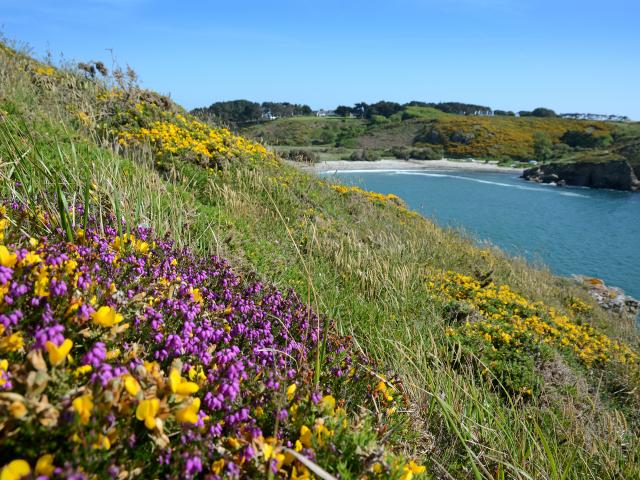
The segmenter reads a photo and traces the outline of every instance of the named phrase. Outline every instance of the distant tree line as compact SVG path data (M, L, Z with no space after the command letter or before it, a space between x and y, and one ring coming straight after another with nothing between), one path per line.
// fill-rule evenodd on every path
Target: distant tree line
M339 116L352 116L362 118L370 119L377 116L389 117L409 107L416 106L434 108L443 112L462 115L491 115L493 110L489 107L478 105L455 102L429 103L420 101L413 101L403 104L384 100L372 104L368 104L363 102L357 103L352 107L341 105L336 108L335 113Z
M211 121L217 123L223 123L235 125L239 125L266 119L299 116L312 114L312 110L308 105L298 104L294 104L287 102L267 102L259 103L246 100L233 100L229 101L216 102L208 107L197 108L191 111L192 114L206 121Z
M429 107L446 113L469 116L480 115L511 116L549 118L559 117L574 118L588 118L595 117L606 120L629 120L625 117L600 115L574 114L558 115L554 110L543 107L536 108L531 111L523 110L517 112L490 108L486 106L457 102L442 102L438 103L418 101L411 101L404 104L382 100L371 104L363 102L357 103L352 106L340 105L335 109L335 115L343 117L353 117L374 120L387 118L404 111L409 107ZM284 102L265 102L259 103L246 100L233 100L214 103L208 107L196 108L191 113L206 121L217 123L223 123L239 126L256 121L290 117L311 115L315 112L307 105ZM403 113L401 119L410 118L408 114Z
M352 107L341 105L336 108L335 113L339 116L351 116L362 118L370 119L376 116L382 116L387 118L412 106L433 108L446 113L471 116L478 115L512 116L529 117L556 117L558 116L554 110L548 108L540 107L530 111L523 110L516 113L512 111L498 110L493 110L489 107L480 105L457 102L451 102L431 103L419 101L413 101L402 104L389 101L380 101L372 104L368 104L363 102L357 103Z

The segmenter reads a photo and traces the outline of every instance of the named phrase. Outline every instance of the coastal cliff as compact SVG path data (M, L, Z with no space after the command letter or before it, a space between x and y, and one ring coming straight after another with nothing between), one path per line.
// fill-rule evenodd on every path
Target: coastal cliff
M539 183L556 183L560 185L584 186L594 188L605 188L629 191L640 191L640 181L631 165L625 160L617 160L603 163L592 163L586 162L580 163L548 164L526 169L523 173L522 178Z

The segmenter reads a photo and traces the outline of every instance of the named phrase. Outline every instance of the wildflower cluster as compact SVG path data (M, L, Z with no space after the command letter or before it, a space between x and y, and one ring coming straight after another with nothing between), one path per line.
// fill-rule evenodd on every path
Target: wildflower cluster
M119 235L113 227L75 229L75 244L62 240L61 232L37 239L36 228L46 217L33 216L14 205L0 209L0 462L2 479L16 479L33 473L40 478L128 477L142 474L149 477L266 478L269 472L276 478L311 478L310 468L317 463L327 469L334 467L344 445L368 434L369 444L361 445L362 455L349 463L352 474L408 480L425 468L385 452L378 446L374 427L362 432L364 423L352 421L351 405L387 405L387 417L393 415L400 399L395 384L359 366L368 363L354 353L348 340L322 328L323 323L295 294L282 292L234 273L221 258L199 259L185 251L177 251L169 241L157 239L144 227ZM314 368L316 351L323 340L328 353L317 383Z
M96 130L101 134L123 146L150 145L159 165L172 158L190 161L206 167L215 167L232 160L250 160L277 163L276 156L260 144L233 134L226 128L214 128L197 120L165 97L140 88L135 83L135 73L114 72L113 76L99 80L81 74L58 69L36 61L24 55L18 55L2 43L0 54L29 73L33 83L49 90L68 91L65 108L75 116L81 128L92 131ZM91 94L94 101L88 103L80 101L82 94Z
M157 157L176 156L183 158L193 158L208 165L218 165L227 160L236 159L252 159L270 156L264 146L233 134L225 128L213 128L206 124L195 119L186 117L180 114L175 114L166 119L154 121L147 127L141 127L137 129L121 131L118 136L118 142L122 145L142 144L149 143ZM144 110L143 104L137 104L136 109Z
M545 346L553 346L573 355L586 367L603 366L610 362L635 365L639 363L638 354L625 344L610 338L586 322L580 321L540 302L532 302L511 290L509 286L488 282L484 283L471 277L454 272L447 272L438 278L427 283L430 291L457 306L463 306L481 316L472 320L469 315L463 324L449 327L447 335L463 341L469 340L474 343L489 361L489 366L500 370L501 364L508 360L511 364L504 367L513 373L521 364L523 371L530 367L530 363L544 354ZM513 377L503 379L507 385L522 393L531 394L532 386L520 381L522 372L516 372ZM584 313L590 311L587 305L574 298L570 306L575 313Z
M418 216L418 214L407 209L401 199L397 196L393 194L381 194L381 193L364 190L356 186L348 186L333 184L330 188L342 194L356 194L361 196L372 203L385 204L392 205L404 213L413 216Z
M566 301L566 306L573 312L578 315L583 314L581 315L586 315L592 312L593 308L591 306L580 299L575 297L571 297Z

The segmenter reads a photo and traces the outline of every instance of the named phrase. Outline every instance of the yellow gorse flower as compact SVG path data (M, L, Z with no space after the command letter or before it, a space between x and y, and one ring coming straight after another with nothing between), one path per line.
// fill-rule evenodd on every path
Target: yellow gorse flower
M49 358L51 365L56 366L60 365L65 359L69 353L73 346L73 342L69 339L65 339L60 346L56 346L53 342L49 341L45 342L45 349L47 350Z
M4 466L0 472L0 480L18 480L29 475L31 473L31 469L29 465L26 461L21 459L17 459L12 461L8 464Z
M202 304L204 300L203 299L202 294L201 294L199 289L195 288L197 289L191 289L191 294L194 301L198 303Z
M295 466L293 466L291 471L290 480L310 480L311 478L309 472L306 468L301 466L300 468L300 472L298 474L298 468Z
M6 384L6 380L5 375L9 368L9 365L8 360L4 359L0 359L0 386L4 386Z
M108 436L104 435L105 434L100 433L97 438L95 442L93 443L92 448L98 450L98 449L109 450L111 447L111 442Z
M15 352L20 350L23 348L24 344L23 336L21 332L17 332L7 336L0 338L0 352ZM0 325L0 330L4 329Z
M29 266L41 263L42 259L39 254L29 251L21 261L21 265Z
M311 447L312 432L311 431L306 425L302 425L300 431L300 435L299 440L304 447L309 448Z
M86 394L73 400L72 406L79 415L81 423L85 425L89 423L92 411L94 406L92 398L90 394Z
M292 384L288 386L287 391L286 390L288 400L291 401L293 398L295 394L297 388L296 384Z
M419 465L415 461L411 460L408 464L403 467L403 474L400 478L403 480L409 480L413 479L414 475L423 473L426 471L426 467Z
M224 467L225 463L225 459L221 459L214 461L212 464L211 469L214 474L219 475Z
M94 368L90 365L82 365L78 367L73 372L76 377L80 377L86 374L91 372Z
M176 414L176 418L179 422L184 423L196 424L198 421L198 414L201 402L199 398L194 398L190 405L179 410Z
M108 306L101 306L98 310L94 312L91 316L94 322L99 325L105 327L112 327L118 324L123 320L123 316L119 314L112 308Z
M6 246L0 244L0 265L9 268L13 268L17 262L17 256L15 253L11 253Z
M324 411L329 415L333 415L335 411L336 400L335 399L332 395L327 395L323 397L321 401L321 405Z
M141 390L140 384L131 374L127 374L123 376L124 381L124 385L125 389L131 396L135 397Z
M187 396L197 392L199 390L199 386L195 383L187 380L182 377L177 369L172 369L169 376L169 386L172 392L173 393L184 396Z
M48 270L46 266L44 266L38 269L37 275L37 279L34 285L34 292L35 296L42 297L49 297L49 281Z
M151 430L154 429L156 425L155 420L157 414L159 410L159 400L156 398L142 400L138 405L136 412L136 418L141 421L144 421L145 427Z
M262 446L262 452L265 459L265 460L269 460L273 456L274 452L274 447L268 443L264 443Z
M53 474L55 467L53 463L54 456L51 454L46 454L38 458L35 468L36 475L40 475L49 477Z

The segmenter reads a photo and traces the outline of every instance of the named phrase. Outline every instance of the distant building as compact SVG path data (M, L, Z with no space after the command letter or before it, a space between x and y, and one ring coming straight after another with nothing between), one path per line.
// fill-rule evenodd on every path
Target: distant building
M327 110L321 109L315 112L317 117L325 117L336 116L336 114L335 110Z
M262 113L262 114L261 118L264 120L274 120L278 118L277 116L273 115L271 111L269 110L267 111Z

